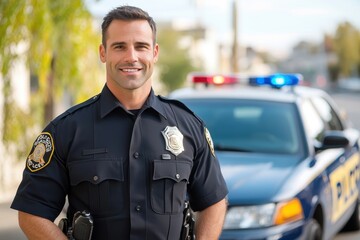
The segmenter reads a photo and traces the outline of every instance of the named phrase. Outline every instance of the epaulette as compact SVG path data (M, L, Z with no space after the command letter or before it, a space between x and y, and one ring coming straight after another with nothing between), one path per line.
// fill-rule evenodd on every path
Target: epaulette
M67 110L55 118L52 122L54 124L60 120L80 109L85 107L95 102L99 99L100 99L100 94L96 95L83 102L78 104L71 107Z
M159 95L157 96L162 100L166 102L170 102L179 107L185 110L190 113L194 116L202 123L204 123L202 119L194 112L185 104L179 100L175 99L166 98L166 97Z

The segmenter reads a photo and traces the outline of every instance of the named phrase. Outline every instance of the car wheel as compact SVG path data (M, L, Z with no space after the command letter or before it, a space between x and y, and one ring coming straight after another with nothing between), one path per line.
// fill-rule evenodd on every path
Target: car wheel
M358 199L358 204L356 205L353 213L348 221L344 227L342 231L353 231L360 230L360 213L359 208L360 202Z
M320 225L316 219L311 219L309 224L309 228L308 235L306 239L309 240L321 240L322 238L322 230Z

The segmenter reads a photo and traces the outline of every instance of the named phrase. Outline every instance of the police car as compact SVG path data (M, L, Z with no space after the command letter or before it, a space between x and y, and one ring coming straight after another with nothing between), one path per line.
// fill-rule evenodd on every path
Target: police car
M214 147L229 189L227 213L220 240L234 240L261 239L272 240L285 239L289 240L300 239L332 239L341 229L356 230L360 229L359 204L360 170L359 149L359 131L350 127L348 122L342 119L335 104L327 93L322 90L301 86L301 74L276 74L268 76L252 77L197 75L190 76L196 87L177 90L170 94L171 98L179 99L204 120L212 136ZM245 86L244 79L250 83ZM206 87L197 87L200 83Z

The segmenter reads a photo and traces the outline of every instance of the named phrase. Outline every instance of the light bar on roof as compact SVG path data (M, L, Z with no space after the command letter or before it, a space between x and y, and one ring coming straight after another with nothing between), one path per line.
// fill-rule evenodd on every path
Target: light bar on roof
M261 76L255 76L246 78L234 75L204 75L200 74L192 76L192 82L196 84L197 83L202 83L208 85L229 85L239 83L244 83L246 79L248 84L254 86L269 85L275 88L280 88L284 86L291 86L298 85L302 78L302 74L286 74L278 73L273 75Z

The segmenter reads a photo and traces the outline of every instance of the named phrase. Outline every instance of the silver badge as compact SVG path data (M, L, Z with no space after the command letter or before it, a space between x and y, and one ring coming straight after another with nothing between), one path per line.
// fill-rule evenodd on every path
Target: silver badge
M177 156L178 155L182 152L184 151L183 140L183 136L176 126L172 126L174 127L167 126L162 132L163 135L166 143L166 150L167 150L171 152L175 155Z

